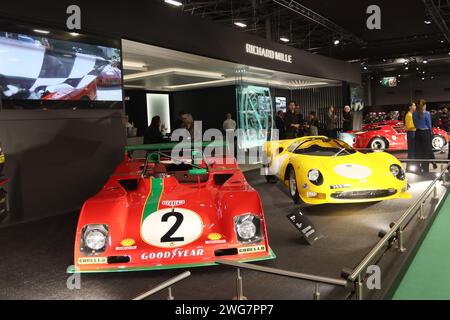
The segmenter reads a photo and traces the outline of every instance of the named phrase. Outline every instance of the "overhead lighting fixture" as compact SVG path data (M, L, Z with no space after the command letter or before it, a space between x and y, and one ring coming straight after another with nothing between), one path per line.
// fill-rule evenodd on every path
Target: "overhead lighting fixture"
M409 67L407 66L406 65L405 70L409 70Z
M179 1L173 0L165 0L164 2L171 5L178 7L183 5L183 3Z
M178 68L168 68L164 69L153 70L134 74L125 75L124 79L128 81L149 78L154 77L176 75L183 76L200 77L214 79L225 79L224 75L220 73L210 72L199 70L186 69Z
M424 22L425 24L430 25L431 24L431 20L427 19L425 19Z
M44 34L50 34L50 31L38 29L34 29L33 31L37 33Z
M368 67L366 66L363 67L364 70L368 70Z
M286 37L281 37L280 39L281 41L286 43L290 41L291 40Z
M425 79L425 77L420 78L424 81Z
M68 34L72 35L70 36L76 37L80 35L81 34L74 32L72 32Z
M241 28L246 28L247 26L248 25L242 22L234 22L235 25Z
M339 39L335 39L333 42L334 45L336 46L340 44L340 40Z
M147 70L147 66L146 64L142 62L138 62L130 61L125 60L123 63L123 68L126 70L145 71Z
M427 58L426 60L425 58L423 61L424 64L427 64L428 62Z

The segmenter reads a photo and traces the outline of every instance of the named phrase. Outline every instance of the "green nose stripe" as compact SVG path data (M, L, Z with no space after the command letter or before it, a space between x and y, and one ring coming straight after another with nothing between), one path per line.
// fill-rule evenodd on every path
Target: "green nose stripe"
M160 179L152 178L151 189L151 191L147 199L144 209L144 211L141 223L142 225L146 218L158 210L161 199L161 198L163 191L163 179Z

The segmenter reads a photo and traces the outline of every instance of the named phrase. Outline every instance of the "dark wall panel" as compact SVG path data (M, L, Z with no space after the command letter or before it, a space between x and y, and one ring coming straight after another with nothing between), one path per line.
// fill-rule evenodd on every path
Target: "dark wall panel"
M191 113L195 120L199 120L203 121L203 130L214 128L222 129L223 122L224 122L226 113L231 113L236 121L237 108L236 105L236 86L227 86L225 87L220 87L208 88L197 90L192 90L172 93L172 125L176 127L176 118L180 111Z
M126 140L122 111L80 111L76 112L62 111L2 111L0 115L0 140L6 153L5 173L11 180L7 187L9 193L11 208L10 217L3 225L34 220L50 216L78 210L86 199L99 191L108 177L123 158Z

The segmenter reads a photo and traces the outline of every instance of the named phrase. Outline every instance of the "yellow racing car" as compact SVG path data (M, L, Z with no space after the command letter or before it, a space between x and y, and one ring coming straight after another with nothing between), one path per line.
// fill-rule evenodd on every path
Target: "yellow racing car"
M291 140L273 141L265 143L264 149L267 159L265 174L268 182L275 183L279 180L285 184L289 189L290 194L297 205L303 202L309 204L342 203L372 202L400 198L410 199L405 172L398 159L388 153L380 152L364 154L357 151L342 141L321 136L316 137L304 137Z

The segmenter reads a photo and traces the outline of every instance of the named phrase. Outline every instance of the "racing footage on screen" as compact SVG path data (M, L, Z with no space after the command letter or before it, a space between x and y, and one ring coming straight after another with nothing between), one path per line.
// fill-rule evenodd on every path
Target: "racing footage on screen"
M0 31L0 88L1 98L5 100L51 100L56 101L60 100L77 101L122 101L123 96L122 85L121 54L120 49L81 43Z

